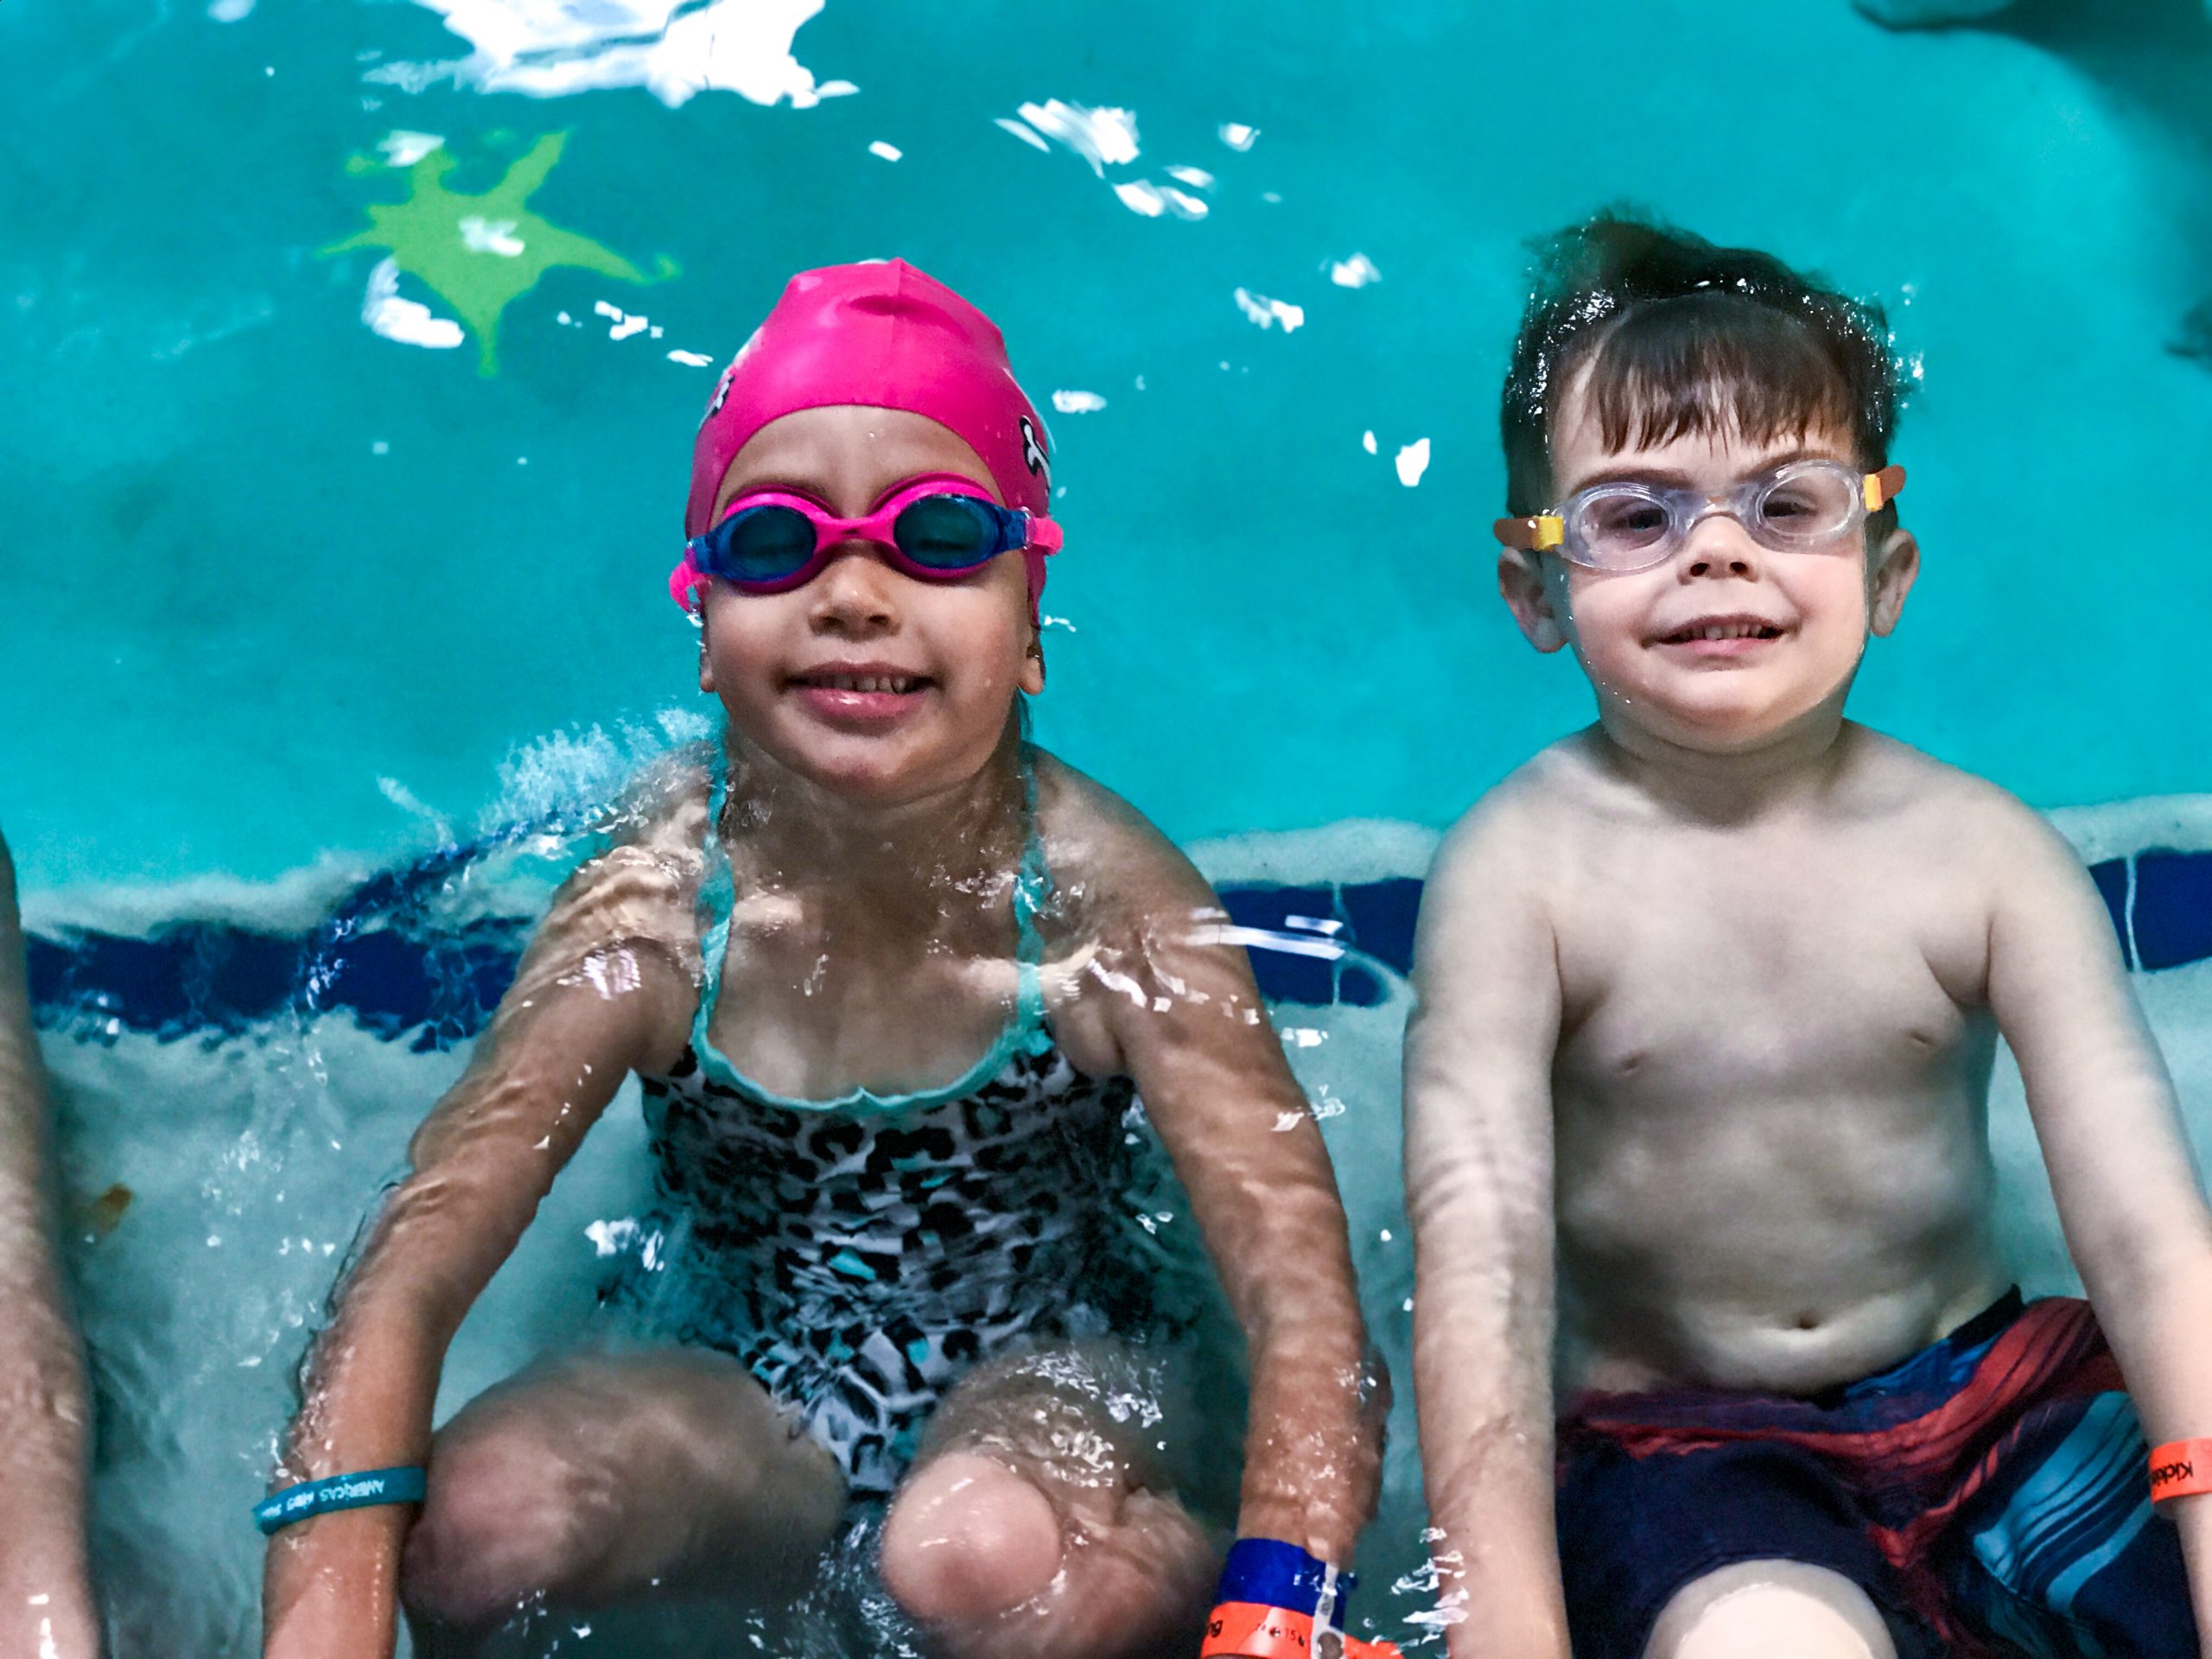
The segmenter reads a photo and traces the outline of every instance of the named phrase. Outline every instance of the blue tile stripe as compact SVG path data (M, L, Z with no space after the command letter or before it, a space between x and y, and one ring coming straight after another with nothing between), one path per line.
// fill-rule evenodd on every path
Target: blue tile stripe
M449 883L511 835L448 846L363 882L307 933L285 935L231 921L177 921L138 937L80 929L32 936L29 942L31 998L41 1027L96 1043L130 1033L173 1040L221 1041L275 1020L343 1013L378 1036L423 1051L449 1047L480 1032L512 977L534 918L493 916L448 927L433 915L433 902ZM1224 885L1221 898L1270 1001L1310 1006L1378 1006L1390 989L1376 969L1408 973L1422 883L1409 876L1355 883ZM2212 957L2212 855L2152 849L2091 868L2131 967L2150 971Z

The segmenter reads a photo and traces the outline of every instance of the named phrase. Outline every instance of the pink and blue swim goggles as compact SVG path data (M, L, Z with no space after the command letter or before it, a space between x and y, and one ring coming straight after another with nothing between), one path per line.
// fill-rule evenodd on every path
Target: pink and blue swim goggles
M1001 553L1018 550L1027 556L1032 596L1041 588L1043 556L1060 548L1063 533L1051 519L1026 510L1003 508L972 480L956 474L929 474L902 484L864 518L840 518L808 497L770 487L734 498L718 523L688 543L683 560L671 575L671 594L688 610L707 579L721 579L747 595L785 592L813 580L844 545L858 541L872 544L890 566L918 580L944 582L968 577Z

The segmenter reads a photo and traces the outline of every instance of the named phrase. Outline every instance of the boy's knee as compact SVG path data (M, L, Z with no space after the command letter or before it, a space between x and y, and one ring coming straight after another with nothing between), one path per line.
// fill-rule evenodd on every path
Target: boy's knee
M1643 1659L1895 1659L1895 1649L1880 1615L1862 1590L1834 1571L1786 1560L1743 1563L1702 1578L1679 1592L1663 1610Z
M1060 1569L1064 1542L1059 1519L1046 1493L1007 1465L976 1452L951 1452L922 1466L906 1484L885 1521L880 1568L886 1586L908 1613L924 1624L959 1624L999 1615L1044 1592Z
M435 1624L466 1630L493 1624L536 1596L572 1589L586 1573L588 1528L574 1471L536 1436L508 1431L461 1437L441 1436L431 1459L424 1509L408 1537L401 1565L400 1595L410 1614Z

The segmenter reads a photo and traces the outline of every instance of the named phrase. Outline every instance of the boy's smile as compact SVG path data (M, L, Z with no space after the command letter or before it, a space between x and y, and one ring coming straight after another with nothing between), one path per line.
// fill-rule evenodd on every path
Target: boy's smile
M1680 652L1693 660L1734 661L1755 652L1759 647L1783 638L1783 626L1758 614L1740 613L1702 614L1657 635L1651 643L1663 649Z
M1755 751L1814 726L1833 728L1871 632L1890 632L1916 569L1916 548L1909 534L1895 530L1870 549L1869 531L1856 530L1800 551L1764 547L1724 507L1700 517L1668 556L1641 570L1599 571L1547 554L1508 550L1499 563L1501 591L1531 643L1544 652L1570 645L1599 694L1601 721L1618 739L1656 738L1671 746L1717 754ZM1737 433L1689 432L1644 448L1610 449L1577 385L1571 387L1552 429L1554 499L1564 500L1594 482L1625 479L1698 490L1719 501L1744 481L1795 460L1816 457L1856 465L1847 435L1817 430L1751 441Z

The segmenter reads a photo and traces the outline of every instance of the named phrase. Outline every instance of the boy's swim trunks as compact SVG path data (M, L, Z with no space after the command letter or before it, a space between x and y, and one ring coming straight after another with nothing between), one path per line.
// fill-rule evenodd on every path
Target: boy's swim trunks
M1579 1659L1638 1659L1667 1601L1696 1578L1745 1560L1782 1559L1834 1570L1862 1586L1883 1614L1903 1659L2196 1659L2197 1647L2177 1529L2149 1503L2145 1446L2115 1363L2085 1302L2059 1298L2024 1305L2016 1291L1960 1329L1882 1374L1810 1399L1714 1390L1587 1395L1570 1402L1560 1427L1559 1532L1573 1647Z

